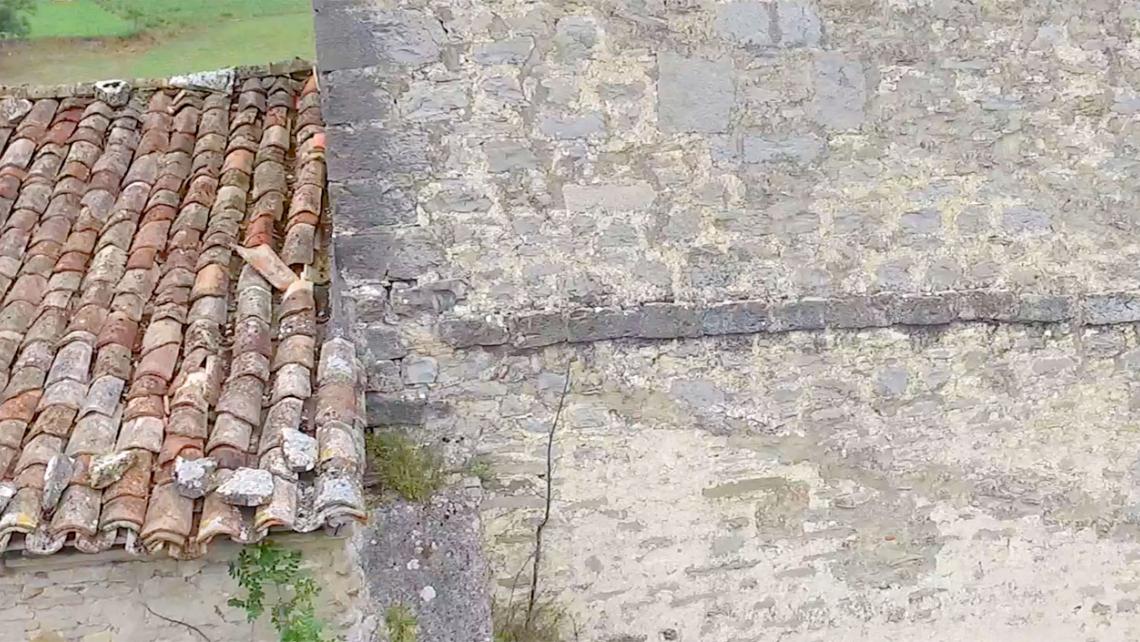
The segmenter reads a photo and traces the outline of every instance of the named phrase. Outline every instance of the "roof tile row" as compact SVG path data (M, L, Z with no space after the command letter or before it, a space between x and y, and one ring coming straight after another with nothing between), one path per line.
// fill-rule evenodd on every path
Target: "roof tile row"
M91 98L0 100L0 419L0 517L0 549L19 539L27 551L47 555L68 544L89 553L123 543L131 550L195 556L217 536L252 542L272 529L311 530L363 517L361 470L363 463L360 372L351 343L334 338L320 348L312 265L321 249L318 232L324 197L324 136L316 84L280 76L245 79L234 94L163 90L116 106ZM247 508L217 488L255 469L272 476L271 490ZM194 471L210 473L196 485L187 477Z

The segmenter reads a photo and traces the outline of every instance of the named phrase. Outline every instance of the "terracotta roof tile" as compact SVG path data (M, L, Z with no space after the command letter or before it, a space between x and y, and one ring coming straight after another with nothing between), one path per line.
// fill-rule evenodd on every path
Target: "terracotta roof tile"
M325 172L321 121L315 82L281 77L248 78L231 94L162 89L117 107L86 96L31 101L24 116L0 128L0 477L16 486L16 495L0 515L0 549L19 547L32 554L50 554L69 546L91 554L119 544L136 553L164 551L179 558L197 556L216 536L254 542L272 529L312 530L363 517L359 473L363 460L358 366L350 343L336 339L320 349L313 284L301 278L323 250L318 228L323 209ZM229 504L214 491L200 499L180 494L173 473L174 461L207 456L217 462L215 485L240 468L258 465L274 478L272 496L252 512ZM280 434L285 430L309 430L323 453L317 470L297 472L284 461ZM131 463L117 479L93 476L92 460Z

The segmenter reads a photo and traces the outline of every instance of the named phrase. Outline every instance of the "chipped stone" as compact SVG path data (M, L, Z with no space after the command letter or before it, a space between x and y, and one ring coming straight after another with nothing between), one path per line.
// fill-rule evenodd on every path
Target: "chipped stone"
M26 99L11 97L6 97L0 101L0 125L10 126L15 125L26 115L32 110L32 103Z
M42 507L46 512L54 510L60 499L72 476L75 462L72 458L62 454L56 454L49 459L44 472L44 485L42 499Z
M88 472L88 482L94 489L104 489L120 479L124 474L136 461L135 453L129 450L93 457Z
M203 497L214 489L214 473L217 467L215 460L208 458L187 459L179 456L175 461L174 470L174 482L178 493L182 496L195 499Z
M131 92L131 84L124 80L105 80L94 83L94 87L97 98L113 107L120 107L126 105L130 98Z
M248 468L239 468L234 470L232 475L216 488L216 492L221 499L228 504L249 507L254 507L266 504L272 496L274 488L273 477L269 471L260 469Z
M318 453L318 444L316 439L295 429L286 428L281 431L282 447L284 459L291 471L298 472L304 472L312 470L316 464Z
M0 513L5 509L16 493L16 487L10 482L0 482Z

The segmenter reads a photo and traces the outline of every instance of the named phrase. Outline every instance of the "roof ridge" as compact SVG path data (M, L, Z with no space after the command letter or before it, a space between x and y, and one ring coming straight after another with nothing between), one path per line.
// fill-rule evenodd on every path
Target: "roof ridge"
M291 59L255 65L239 65L208 70L193 71L162 78L154 78L116 79L110 78L81 82L46 85L10 85L0 84L0 98L13 98L36 99L79 97L94 97L97 92L96 85L115 80L127 83L133 90L152 91L171 88L204 88L193 84L192 79L215 74L232 73L235 84L247 78L286 75L290 76L315 73L315 64L311 61L300 58Z

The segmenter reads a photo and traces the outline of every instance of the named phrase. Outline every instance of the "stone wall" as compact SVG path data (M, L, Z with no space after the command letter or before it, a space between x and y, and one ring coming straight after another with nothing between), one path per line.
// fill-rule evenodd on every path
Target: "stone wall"
M349 282L464 280L463 309L478 313L653 302L998 288L1046 294L1139 288L1140 250L1136 244L1135 144L1140 61L1133 51L1135 9L1108 2L1066 4L873 1L637 0L544 3L503 0L421 3L324 1L317 28L325 31L319 58L329 93L330 177L337 183L339 250Z
M227 640L273 641L279 638L267 622L246 623L245 612L227 606L227 599L239 595L236 582L228 576L227 565L239 548L233 545L218 545L204 558L192 561L158 560L132 560L122 552L97 555L59 554L46 558L7 557L0 579L0 594L5 605L0 611L0 639L4 642L202 642L204 635L216 642ZM350 641L365 642L364 631L376 625L373 620L365 621L357 607L362 584L351 542L341 538L281 538L282 545L302 551L305 563L323 589L318 613L330 626L330 632ZM201 631L201 635L185 625L167 621L163 617L189 624Z
M1000 639L1135 639L1137 469L1137 323L1140 319L1136 141L1140 100L1139 11L1129 4L875 0L574 0L315 0L340 291L369 369L368 417L375 426L410 428L439 445L456 468L478 458L492 463L483 506L486 549L500 601L529 590L537 528L550 505L537 581L543 594L566 607L581 638L609 642L799 640L977 639L981 629ZM567 372L571 387L555 427Z
M525 569L545 502L546 448L569 360L572 385L554 433L552 518L545 530L540 585L570 610L585 640L901 640L929 635L939 640L1135 639L1140 632L1135 593L1140 577L1132 561L1139 552L1137 402L1140 392L1136 329L1080 330L971 324L931 330L802 333L666 342L605 342L526 355L468 354L442 371L481 370L482 400L469 400L476 385L452 402L461 425L481 423L480 450L496 471L484 509L488 548L501 597L530 581ZM498 401L495 418L479 407Z

